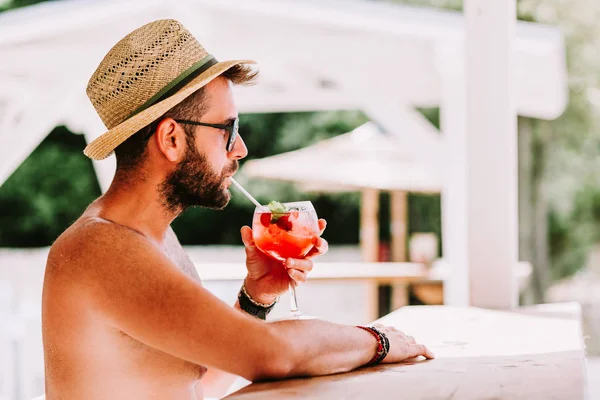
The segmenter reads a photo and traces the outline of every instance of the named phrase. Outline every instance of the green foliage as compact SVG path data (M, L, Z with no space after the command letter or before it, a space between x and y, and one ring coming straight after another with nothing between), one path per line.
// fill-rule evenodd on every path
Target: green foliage
M442 8L450 10L457 10L457 11L462 9L462 0L380 0L383 2L399 3L408 5L421 6L433 7Z
M552 274L554 279L560 279L574 274L586 263L588 253L591 247L600 240L600 230L598 226L600 219L600 191L597 185L591 186L583 185L575 195L575 203L569 213L560 213L555 210L550 214L549 225L550 242L552 243L551 256L553 263Z
M409 217L408 218L408 230L409 234L417 232L431 232L435 233L439 239L438 244L438 252L442 256L442 245L443 239L441 229L442 229L441 212L441 199L440 195L411 194L408 198Z
M0 188L0 247L28 247L45 246L51 244L61 232L76 219L90 202L101 193L91 163L81 152L86 143L82 136L73 134L63 127L56 127L46 139Z
M588 252L600 238L600 145L599 91L600 87L600 54L597 50L600 39L600 27L597 22L600 15L600 2L587 0L564 1L560 0L520 0L519 5L519 15L529 15L535 21L559 27L565 36L570 91L568 108L560 118L549 123L541 133L546 156L541 167L544 171L543 182L552 210L549 223L551 250L552 272L555 279L566 277L576 272L585 265Z
M48 1L53 1L51 0L7 0L9 1L1 2L0 0L0 12L7 11L13 9L29 6L36 4L41 3Z

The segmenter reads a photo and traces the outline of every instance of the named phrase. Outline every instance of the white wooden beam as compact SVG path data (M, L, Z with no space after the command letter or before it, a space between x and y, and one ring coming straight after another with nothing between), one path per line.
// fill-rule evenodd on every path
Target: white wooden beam
M401 138L403 145L407 146L411 152L422 164L435 171L435 173L441 175L445 167L443 164L443 154L444 138L437 128L430 123L423 115L406 104L401 102L390 100L390 98L380 94L377 96L369 96L363 100L365 103L363 109L368 116L378 123L388 132ZM388 99L384 101L378 99Z
M256 16L257 20L252 28L251 41L262 44L252 49L251 53L259 62L276 54L279 59L300 65L307 65L306 54L311 54L310 60L319 60L314 66L323 67L340 86L350 81L372 85L373 81L384 77L387 85L415 105L424 106L439 106L439 85L430 69L431 65L429 48L440 41L465 41L465 20L460 14L441 12L434 16L432 10L420 9L415 14L413 9L405 10L396 17L403 23L386 23L397 13L393 12L384 13L377 3L362 13L351 5L342 14L326 5L307 2L292 3L283 1L261 2L261 7L255 7L252 1L225 0L216 5L211 0L207 0L216 15L226 16L233 8L236 12ZM519 23L519 37L513 50L515 76L519 85L514 85L520 114L545 119L556 119L565 108L567 91L564 52L561 33L554 28L537 24ZM236 41L238 37L247 35L248 25L237 24L224 33L223 40L231 54L245 52L247 48L242 42ZM372 60L377 60L377 65L392 65L394 74L374 73ZM369 57L357 57L356 48L368 49ZM327 25L321 22L330 13L337 13L338 17L331 19ZM295 37L295 46L288 46L288 37ZM371 18L378 21L376 26L370 23ZM321 10L315 18L315 7ZM404 8L398 6L396 12ZM410 32L400 32L407 28Z
M89 100L84 93L79 93L73 97L72 105L69 109L69 112L65 118L64 123L72 132L83 134L87 143L90 143L107 130ZM116 159L114 154L105 159L98 161L92 159L92 164L94 168L102 193L107 191L114 177L116 166Z
M109 188L111 184L115 174L116 168L116 159L114 154L103 160L92 160L92 162L102 193L105 193ZM86 132L85 134L86 142L89 143L93 140Z
M424 8L405 7L381 3L377 4L361 1L347 2L343 1L302 1L260 0L260 2L243 0L194 0L204 7L215 10L222 10L228 13L239 13L245 16L252 15L256 17L265 16L289 25L294 24L309 26L327 26L342 30L356 30L362 33L393 33L399 35L411 36L417 34L419 38L430 38L439 35L451 34L454 27L451 13L435 13L436 23L432 24L427 20L432 16L431 10ZM397 23L400 18L404 23Z
M284 90L280 92L270 92L257 86L249 88L245 87L235 87L234 90L236 103L239 111L244 113L317 111L356 109L360 109L360 102L351 96L346 95L342 92L331 90L306 89L302 90Z
M62 102L56 103L55 91L41 92L28 99L27 109L29 113L25 114L26 109L22 108L12 109L10 114L6 115L5 123L2 123L0 135L2 146L0 150L0 186L5 182L57 124L58 117L61 113Z
M173 6L168 6L164 0L131 0L125 3L118 1L87 2L85 5L78 2L62 2L58 9L55 4L42 4L31 6L21 10L15 10L17 14L15 19L10 20L6 14L1 17L6 18L0 25L0 45L28 42L44 37L55 37L64 34L70 35L75 33L84 31L91 26L102 24L105 21L114 22L119 18L119 24L115 25L120 29L127 30L141 23L140 19L146 19L153 15L158 19L162 13L164 19Z
M265 57L261 57L258 65L259 73L259 79L258 86L278 84L278 86L286 88L289 90L303 90L317 88L319 77L315 71L310 71L298 65L283 62L282 58Z
M516 113L513 95L512 50L516 20L516 0L466 0L464 6L467 22L467 34L465 52L466 70L445 74L442 128L447 135L448 169L443 203L444 225L444 257L449 263L453 274L446 286L446 301L451 304L504 309L515 307L518 302L518 294L512 270L517 263L518 234L517 211L517 160ZM461 57L461 52L445 56Z

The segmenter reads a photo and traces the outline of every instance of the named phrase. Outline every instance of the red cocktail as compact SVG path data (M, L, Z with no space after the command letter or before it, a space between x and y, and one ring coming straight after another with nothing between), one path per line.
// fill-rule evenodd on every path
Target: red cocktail
M275 258L283 261L288 258L303 258L312 249L315 238L320 235L317 215L310 201L285 203L272 202L261 208L256 208L253 219L253 238L256 245L260 250ZM292 313L298 314L296 302L294 285L290 283L290 292L292 308Z

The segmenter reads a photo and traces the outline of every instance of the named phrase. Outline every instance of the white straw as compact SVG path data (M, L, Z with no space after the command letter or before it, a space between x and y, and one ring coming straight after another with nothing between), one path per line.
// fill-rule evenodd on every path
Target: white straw
M263 206L248 192L232 177L230 177L231 180L234 185L249 199L260 209L264 210L266 208Z

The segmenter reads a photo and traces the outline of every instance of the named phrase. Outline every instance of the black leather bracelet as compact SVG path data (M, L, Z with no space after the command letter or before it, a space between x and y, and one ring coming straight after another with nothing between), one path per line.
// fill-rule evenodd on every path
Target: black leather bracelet
M250 297L245 290L245 286L243 285L238 295L239 304L241 309L247 313L256 317L263 320L266 320L266 316L270 313L277 302L277 300L269 305L264 305L253 300Z

